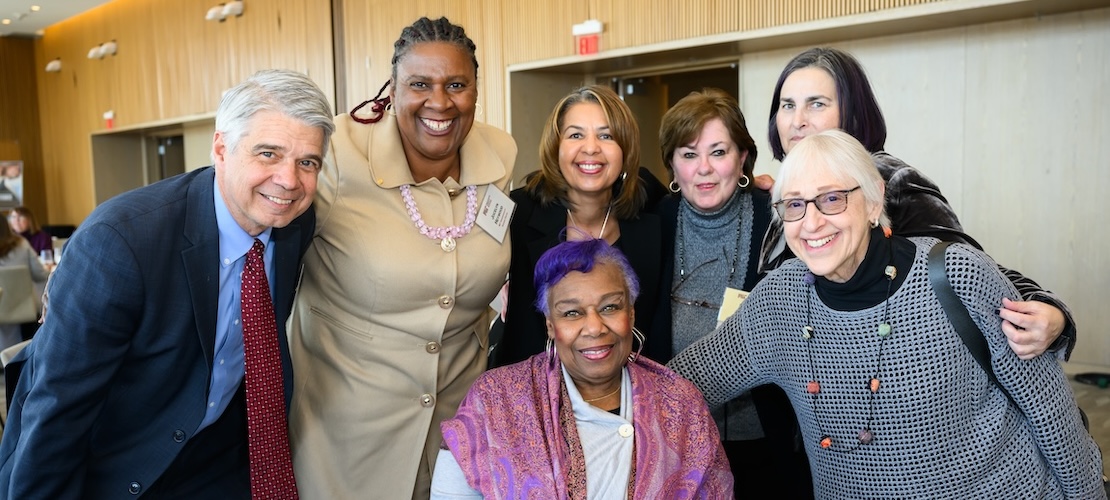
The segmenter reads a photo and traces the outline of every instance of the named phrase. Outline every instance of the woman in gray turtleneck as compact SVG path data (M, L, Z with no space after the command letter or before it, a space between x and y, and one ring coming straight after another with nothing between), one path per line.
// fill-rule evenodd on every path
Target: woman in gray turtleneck
M654 325L671 325L671 356L715 329L726 289L749 291L762 276L757 273L760 243L771 218L769 193L751 187L757 151L735 99L719 89L705 89L682 98L664 116L660 131L660 141L664 163L673 176L670 188L674 194L661 201L658 209L663 225L664 263L659 289L670 296L662 299ZM757 491L775 491L785 498L812 498L808 465L797 438L797 422L786 396L775 386L761 386L713 411L735 476L737 497Z

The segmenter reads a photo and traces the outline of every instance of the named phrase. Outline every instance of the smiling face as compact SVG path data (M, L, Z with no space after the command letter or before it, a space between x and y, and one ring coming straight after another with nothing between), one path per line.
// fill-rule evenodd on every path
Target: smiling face
M594 102L587 101L575 104L566 110L562 122L558 158L560 170L569 187L568 197L573 201L577 195L608 193L622 172L623 164L623 151L611 131L609 123L601 106Z
M232 216L239 226L251 235L256 236L269 227L284 227L308 209L316 192L317 176L322 163L324 134L322 130L275 111L263 111L255 114L246 128L247 134L237 140L226 137L223 132L217 131L214 138L212 155L215 162L216 179L224 201Z
M807 204L804 217L798 221L784 223L784 231L787 244L796 256L803 261L813 274L835 282L845 282L851 278L866 255L870 236L870 221L878 219L882 206L869 207L862 193L858 190L846 195L848 203L845 212L833 215L822 214L813 203ZM829 191L848 190L856 187L832 175L821 158L810 157L810 163L783 188L782 199L799 198L809 200Z
M748 152L738 148L721 119L716 118L705 123L700 134L692 143L680 146L675 149L671 162L675 177L683 196L689 203L702 212L713 212L724 206L738 188L738 184Z
M633 305L618 265L599 261L589 273L571 271L548 290L549 313L546 321L548 337L553 338L558 356L578 388L586 398L607 393L620 381L621 371L632 349Z
M784 152L788 153L802 138L830 129L838 128L840 123L840 109L835 82L828 72L818 67L806 67L797 70L790 74L783 83L780 94L779 107L776 117L776 126Z
M456 156L473 124L477 98L475 68L469 53L459 46L445 42L424 42L414 45L396 64L396 77L391 88L390 95L404 149L410 162L443 160Z

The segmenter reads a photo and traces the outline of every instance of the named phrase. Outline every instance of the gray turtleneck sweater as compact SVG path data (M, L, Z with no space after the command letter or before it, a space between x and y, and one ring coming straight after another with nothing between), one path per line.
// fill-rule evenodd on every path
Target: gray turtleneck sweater
M751 194L737 190L727 203L719 210L709 213L701 212L683 199L679 203L675 244L675 266L672 284L672 347L675 354L711 332L717 327L717 317L726 287L750 291L755 284L746 282L753 239L753 203ZM712 412L722 437L727 440L745 440L762 438L764 434L758 415L749 393L745 393Z

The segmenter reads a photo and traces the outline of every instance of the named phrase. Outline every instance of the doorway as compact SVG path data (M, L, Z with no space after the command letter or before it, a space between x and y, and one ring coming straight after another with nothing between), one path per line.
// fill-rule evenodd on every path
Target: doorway
M611 77L611 85L627 104L635 117L640 128L641 142L641 165L647 168L664 185L672 180L663 163L658 134L663 115L679 100L692 92L712 87L722 89L739 100L739 73L737 63L727 63L722 65L691 70L679 70L649 75Z

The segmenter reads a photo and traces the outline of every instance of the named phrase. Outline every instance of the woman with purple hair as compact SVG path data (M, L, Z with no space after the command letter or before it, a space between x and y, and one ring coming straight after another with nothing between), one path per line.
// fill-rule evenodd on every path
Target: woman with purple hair
M454 417L441 423L445 449L440 451L432 483L432 498L732 498L733 481L715 424L701 394L693 385L670 370L634 352L634 343L643 346L643 336L633 327L639 283L625 256L602 239L562 242L543 254L534 269L537 306L546 319L547 349L522 362L491 370L478 377Z

